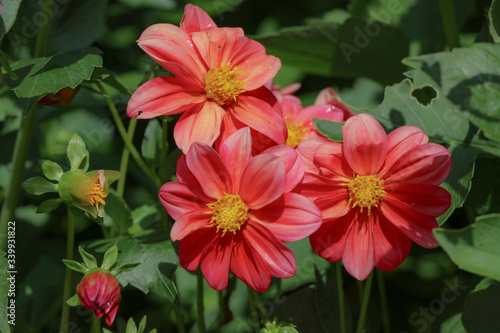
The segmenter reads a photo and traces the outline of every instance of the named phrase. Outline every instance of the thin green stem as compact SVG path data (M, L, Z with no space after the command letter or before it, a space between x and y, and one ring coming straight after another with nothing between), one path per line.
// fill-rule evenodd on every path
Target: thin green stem
M387 296L384 279L383 272L379 270L376 271L377 277L377 287L379 295L380 300L380 304L382 312L382 316L383 332L386 333L390 333L390 320L389 313L388 309Z
M122 153L120 168L121 177L119 178L117 186L117 194L121 197L123 197L125 186L130 152L126 146L124 146ZM131 118L128 128L127 135L130 141L132 141L134 135L137 122L137 118Z
M267 316L267 312L265 308L261 298L260 293L254 290L252 291L254 295L255 303L258 309L261 314L262 318L266 318Z
M100 318L96 318L94 314L94 316L93 321L90 333L101 333L101 325Z
M186 329L184 323L184 318L183 314L179 309L178 307L174 306L174 310L177 322L178 323L177 328L179 333L186 333Z
M460 46L459 37L459 32L454 8L452 0L439 0L440 9L443 21L444 30L448 46L452 49Z
M206 331L204 316L203 292L203 277L200 267L197 271L197 319L198 329L200 333L205 333Z
M361 308L358 323L356 333L362 333L364 330L364 326L368 305L369 301L370 293L373 277L373 271L368 277L365 283L364 291L363 296Z
M248 299L249 301L252 318L255 333L259 333L260 329L260 325L258 313L255 304L254 294L253 292L254 290L248 286L247 285Z
M0 216L0 249L7 250L7 230L8 222L14 220L14 214L18 201L20 190L20 186L23 178L24 168L28 153L31 136L34 125L36 110L36 103L29 111L27 115L22 118L20 127L16 139L12 161L12 172L6 189L5 198ZM48 23L40 26L36 42L35 57L41 57L45 56L49 23L51 15L53 0L43 0L41 4L40 17L40 21Z
M66 267L65 271L65 275L63 291L62 310L60 326L59 332L66 333L69 320L69 307L66 301L70 298L71 294L71 284L72 270ZM74 242L74 214L69 206L67 209L67 247L66 260L73 260Z
M338 262L334 265L336 266L336 271L338 295L339 308L340 326L341 333L346 333L346 318L345 314L344 293L343 287L342 268L340 262Z
M158 187L160 186L160 182L158 176L155 171L150 169L137 150L128 136L127 132L116 108L111 98L108 93L104 87L99 81L95 83L99 90L103 95L110 110L113 118L115 122L117 128L124 143L132 156L141 169L153 180Z

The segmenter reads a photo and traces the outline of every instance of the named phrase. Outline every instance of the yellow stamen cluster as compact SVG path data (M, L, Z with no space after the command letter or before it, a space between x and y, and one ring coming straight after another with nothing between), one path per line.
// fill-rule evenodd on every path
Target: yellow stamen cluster
M213 68L209 70L205 77L205 87L204 89L208 98L213 100L221 106L230 104L235 101L238 95L245 91L243 88L246 87L242 84L247 80L238 80L238 78L244 71L237 71L238 66L235 66L232 70L229 62L225 65L221 64L221 68Z
M379 179L376 175L367 175L365 176L357 175L347 183L342 184L348 186L349 198L349 206L352 202L352 208L359 206L361 214L364 208L368 208L368 215L369 215L372 207L378 207L383 197L386 193L383 186L384 180Z
M234 194L229 194L225 193L223 197L219 198L216 202L207 204L207 205L211 210L204 213L213 215L210 222L217 226L216 233L222 228L222 238L228 231L235 234L248 219L248 207L241 198L238 193Z
M97 179L94 185L91 189L91 190L90 194L88 194L89 199L90 197L91 205L96 207L98 211L99 209L99 204L104 205L106 204L104 199L107 195L104 193L104 189L101 187L99 179Z
M304 127L302 122L297 124L298 123L292 122L288 117L285 121L288 132L288 136L286 141L286 145L293 147L291 148L296 148L300 143L306 139L305 133L308 129Z

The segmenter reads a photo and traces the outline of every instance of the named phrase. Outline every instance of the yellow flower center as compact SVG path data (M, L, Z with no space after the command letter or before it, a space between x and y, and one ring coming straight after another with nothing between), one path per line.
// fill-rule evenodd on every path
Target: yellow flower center
M300 143L306 139L305 133L308 129L304 127L302 122L297 124L297 123L290 121L289 116L285 121L288 132L288 136L286 141L286 145L293 147L291 148L296 148Z
M89 199L90 197L91 205L96 207L98 211L99 209L99 204L104 205L106 204L104 199L107 195L104 193L104 189L101 187L99 179L97 179L94 185L91 189L90 195L89 193L88 195Z
M383 186L384 180L379 179L376 175L369 175L365 176L357 175L347 183L341 185L347 185L350 199L348 204L352 204L352 208L359 206L361 214L364 208L368 208L368 215L369 215L372 207L378 207L383 197L386 193Z
M216 224L217 228L216 233L222 228L222 238L228 231L235 234L248 219L248 207L242 200L238 193L234 194L229 194L225 193L224 197L218 198L217 202L206 204L212 210L205 213L208 214L213 214L210 223Z
M213 68L209 70L205 77L205 88L206 96L222 106L227 105L235 101L238 95L245 91L243 88L246 87L242 84L247 80L238 80L238 77L244 72L242 71L237 72L238 66L235 66L231 71L229 62L225 65L221 64L221 68Z

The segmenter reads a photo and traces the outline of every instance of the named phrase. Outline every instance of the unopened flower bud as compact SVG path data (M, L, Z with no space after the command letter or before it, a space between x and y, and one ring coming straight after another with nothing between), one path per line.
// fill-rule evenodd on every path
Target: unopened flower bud
M66 87L55 93L50 93L46 95L36 103L43 105L46 105L58 107L62 107L70 104L76 94L76 89L70 88L71 87Z

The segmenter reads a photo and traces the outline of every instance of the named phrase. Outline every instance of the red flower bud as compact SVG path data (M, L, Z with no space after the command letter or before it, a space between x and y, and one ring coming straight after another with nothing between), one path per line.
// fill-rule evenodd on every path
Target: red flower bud
M43 105L46 105L58 107L62 107L70 104L74 97L76 93L75 89L68 87L66 87L55 93L50 93L46 95L36 103Z
M111 274L107 272L99 270L95 270L86 274L77 286L77 294L82 305L87 309L95 313L96 318L101 318L104 314L108 314L105 321L108 326L111 326L116 316L121 298L120 291L120 287L117 279Z

